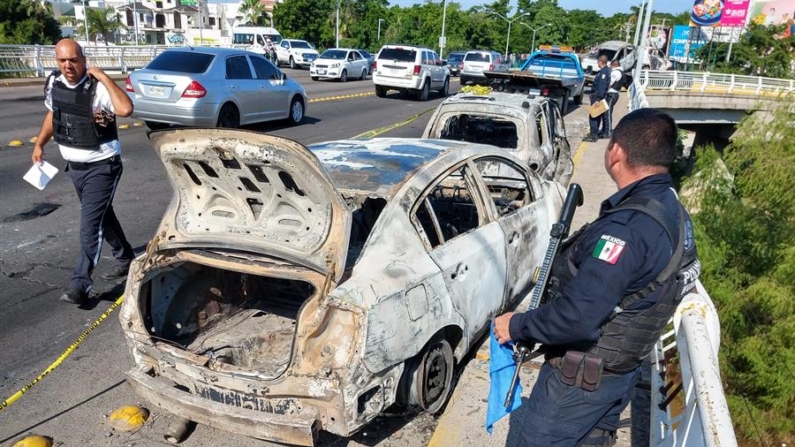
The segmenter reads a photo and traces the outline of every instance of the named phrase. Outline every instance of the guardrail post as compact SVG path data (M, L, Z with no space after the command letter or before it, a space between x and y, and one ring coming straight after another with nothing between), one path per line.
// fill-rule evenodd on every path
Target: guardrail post
M760 94L762 87L762 77L759 77L757 78L758 80L756 94Z
M671 89L672 91L676 89L678 82L678 71L674 71L673 74L673 81L671 87Z
M702 84L700 92L704 92L706 89L708 78L708 72L704 72L702 78Z
M727 94L731 94L732 93L735 83L735 74L731 74L730 79L730 83Z
M34 48L34 65L37 77L41 77L45 75L44 74L43 66L41 62L41 45L36 44Z
M127 73L127 70L124 57L125 48L123 47L122 46L119 56L119 63L120 69L123 74Z

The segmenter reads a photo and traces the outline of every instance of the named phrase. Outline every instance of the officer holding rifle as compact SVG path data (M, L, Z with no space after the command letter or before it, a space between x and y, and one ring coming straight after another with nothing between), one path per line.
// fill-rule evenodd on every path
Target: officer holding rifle
M685 292L692 287L700 268L696 255L692 222L673 189L669 169L674 161L678 127L672 117L653 109L641 109L626 115L615 128L604 154L605 167L619 190L602 203L599 217L564 241L551 264L548 283L539 281L543 304L524 313L508 313L494 319L494 333L501 344L513 341L529 348L540 342L546 359L528 402L520 431L521 446L571 446L586 445L609 446L615 442L620 414L630 401L642 360L648 356Z

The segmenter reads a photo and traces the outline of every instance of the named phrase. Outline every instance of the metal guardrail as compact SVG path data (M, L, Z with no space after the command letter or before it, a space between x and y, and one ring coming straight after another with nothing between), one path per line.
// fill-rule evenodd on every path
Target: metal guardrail
M771 96L778 97L782 95L795 95L795 80L741 75L703 72L691 72L644 70L639 81L643 89L647 91L661 90L700 93L718 93L741 96Z
M686 294L673 319L674 329L661 337L652 353L651 446L658 447L700 446L715 447L737 447L737 443L721 380L718 358L720 339L720 327L717 312L708 294L701 283L697 280L695 293Z
M48 72L57 68L55 57L55 45L0 45L0 74L11 74L17 77L45 77ZM172 47L164 46L106 46L101 44L84 46L83 50L88 59L90 65L96 66L105 70L118 70L124 73L134 69L142 68L163 51Z

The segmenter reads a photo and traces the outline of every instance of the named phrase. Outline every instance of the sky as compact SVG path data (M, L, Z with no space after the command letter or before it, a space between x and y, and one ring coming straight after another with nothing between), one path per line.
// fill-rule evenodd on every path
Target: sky
M628 13L631 7L639 5L641 0L558 0L558 4L566 9L591 9L595 10L604 16L610 16L618 12ZM693 0L655 0L653 7L654 11L677 14L690 9L693 5ZM492 1L476 0L447 0L454 1L461 5L462 9L467 9L474 6L492 3ZM425 1L423 0L388 0L390 5L409 6ZM512 0L511 4L515 6L516 1Z

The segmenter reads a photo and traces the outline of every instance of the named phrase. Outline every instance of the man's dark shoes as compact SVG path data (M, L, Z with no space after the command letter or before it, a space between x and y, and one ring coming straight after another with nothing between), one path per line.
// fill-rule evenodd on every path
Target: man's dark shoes
M108 272L102 275L101 274L101 279L105 281L113 281L117 280L121 278L126 278L128 274L130 265L128 264L119 264L112 269Z
M607 139L611 138L611 134L599 134L598 137L600 139Z
M85 303L88 297L87 293L82 291L70 288L65 291L60 297L60 301L66 302L72 304L81 305Z
M593 134L590 134L585 137L584 137L582 141L587 142L597 142L598 140L598 139L597 135Z

